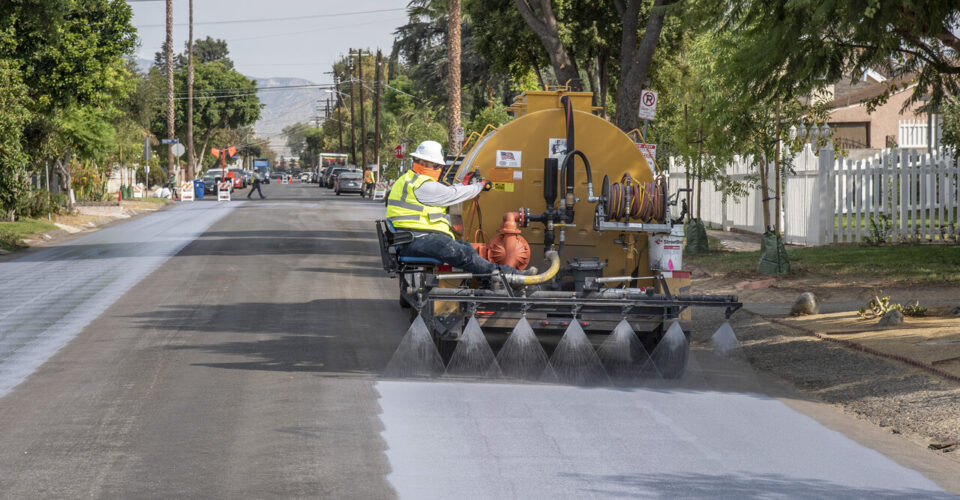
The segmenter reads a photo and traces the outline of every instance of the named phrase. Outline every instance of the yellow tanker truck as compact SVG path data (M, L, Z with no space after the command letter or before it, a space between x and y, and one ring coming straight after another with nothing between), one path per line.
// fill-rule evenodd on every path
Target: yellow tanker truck
M619 321L627 319L648 352L652 352L672 321L689 319L689 308L700 306L725 308L727 318L742 306L735 296L689 295L690 274L682 269L683 219L687 208L682 200L677 210L679 192L668 198L668 176L649 165L634 140L613 124L594 114L590 93L550 90L524 92L509 109L515 119L494 130L470 137L463 155L451 157L443 177L448 183L463 181L471 172L493 182L493 189L450 210L454 230L490 261L522 269L535 265L542 272L532 276L511 275L475 276L427 260L399 258L395 250L406 238L378 220L384 270L400 281L400 305L422 315L442 353L450 351L468 318L476 317L485 330L510 329L524 316L537 332L563 331L571 321L578 321L588 333L609 333ZM687 357L686 351L667 367L660 367L666 377L682 375ZM478 278L494 281L494 286L478 287Z

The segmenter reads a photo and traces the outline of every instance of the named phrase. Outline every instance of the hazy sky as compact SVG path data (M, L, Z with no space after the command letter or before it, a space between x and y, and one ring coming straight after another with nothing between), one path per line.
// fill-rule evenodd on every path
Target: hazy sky
M394 30L406 21L406 0L355 0L343 1L321 0L256 0L239 2L235 0L194 0L194 38L214 37L226 40L232 59L241 73L254 77L299 77L318 83L332 83L332 77L326 74L336 59L351 48L361 47L376 50L379 46L386 54L391 51ZM137 27L140 41L137 57L152 60L155 53L161 50L165 35L165 1L128 0L133 9L133 24ZM174 29L174 51L182 52L187 39L189 14L188 0L173 0Z

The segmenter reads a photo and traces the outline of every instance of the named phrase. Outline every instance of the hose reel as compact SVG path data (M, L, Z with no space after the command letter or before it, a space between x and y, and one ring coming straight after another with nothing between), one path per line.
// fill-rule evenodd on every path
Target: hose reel
M644 223L650 223L663 221L666 213L666 200L665 185L659 177L652 182L643 182L633 179L628 173L623 175L620 182L611 183L609 176L605 175L601 187L600 210L606 220L611 221L628 221L633 218Z

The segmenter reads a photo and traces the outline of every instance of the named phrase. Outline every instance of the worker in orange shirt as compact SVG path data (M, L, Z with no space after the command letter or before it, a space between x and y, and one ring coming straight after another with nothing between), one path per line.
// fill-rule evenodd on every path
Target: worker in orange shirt
M375 176L372 169L366 169L364 175L364 187L361 193L362 198L368 194L371 198L373 195L375 180Z

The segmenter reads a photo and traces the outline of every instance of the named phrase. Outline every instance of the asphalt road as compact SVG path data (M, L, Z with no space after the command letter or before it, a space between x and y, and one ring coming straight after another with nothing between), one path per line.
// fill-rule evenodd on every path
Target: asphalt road
M433 381L383 380L379 379L408 324L406 311L396 305L396 284L382 273L371 221L382 214L383 206L308 185L264 185L266 200L187 203L0 264L0 498L539 498L696 497L947 498L940 485L957 492L952 466L813 403L786 401L729 387L703 388L717 367L693 363L692 385L625 388L584 388L455 380ZM749 378L751 391L763 385Z

